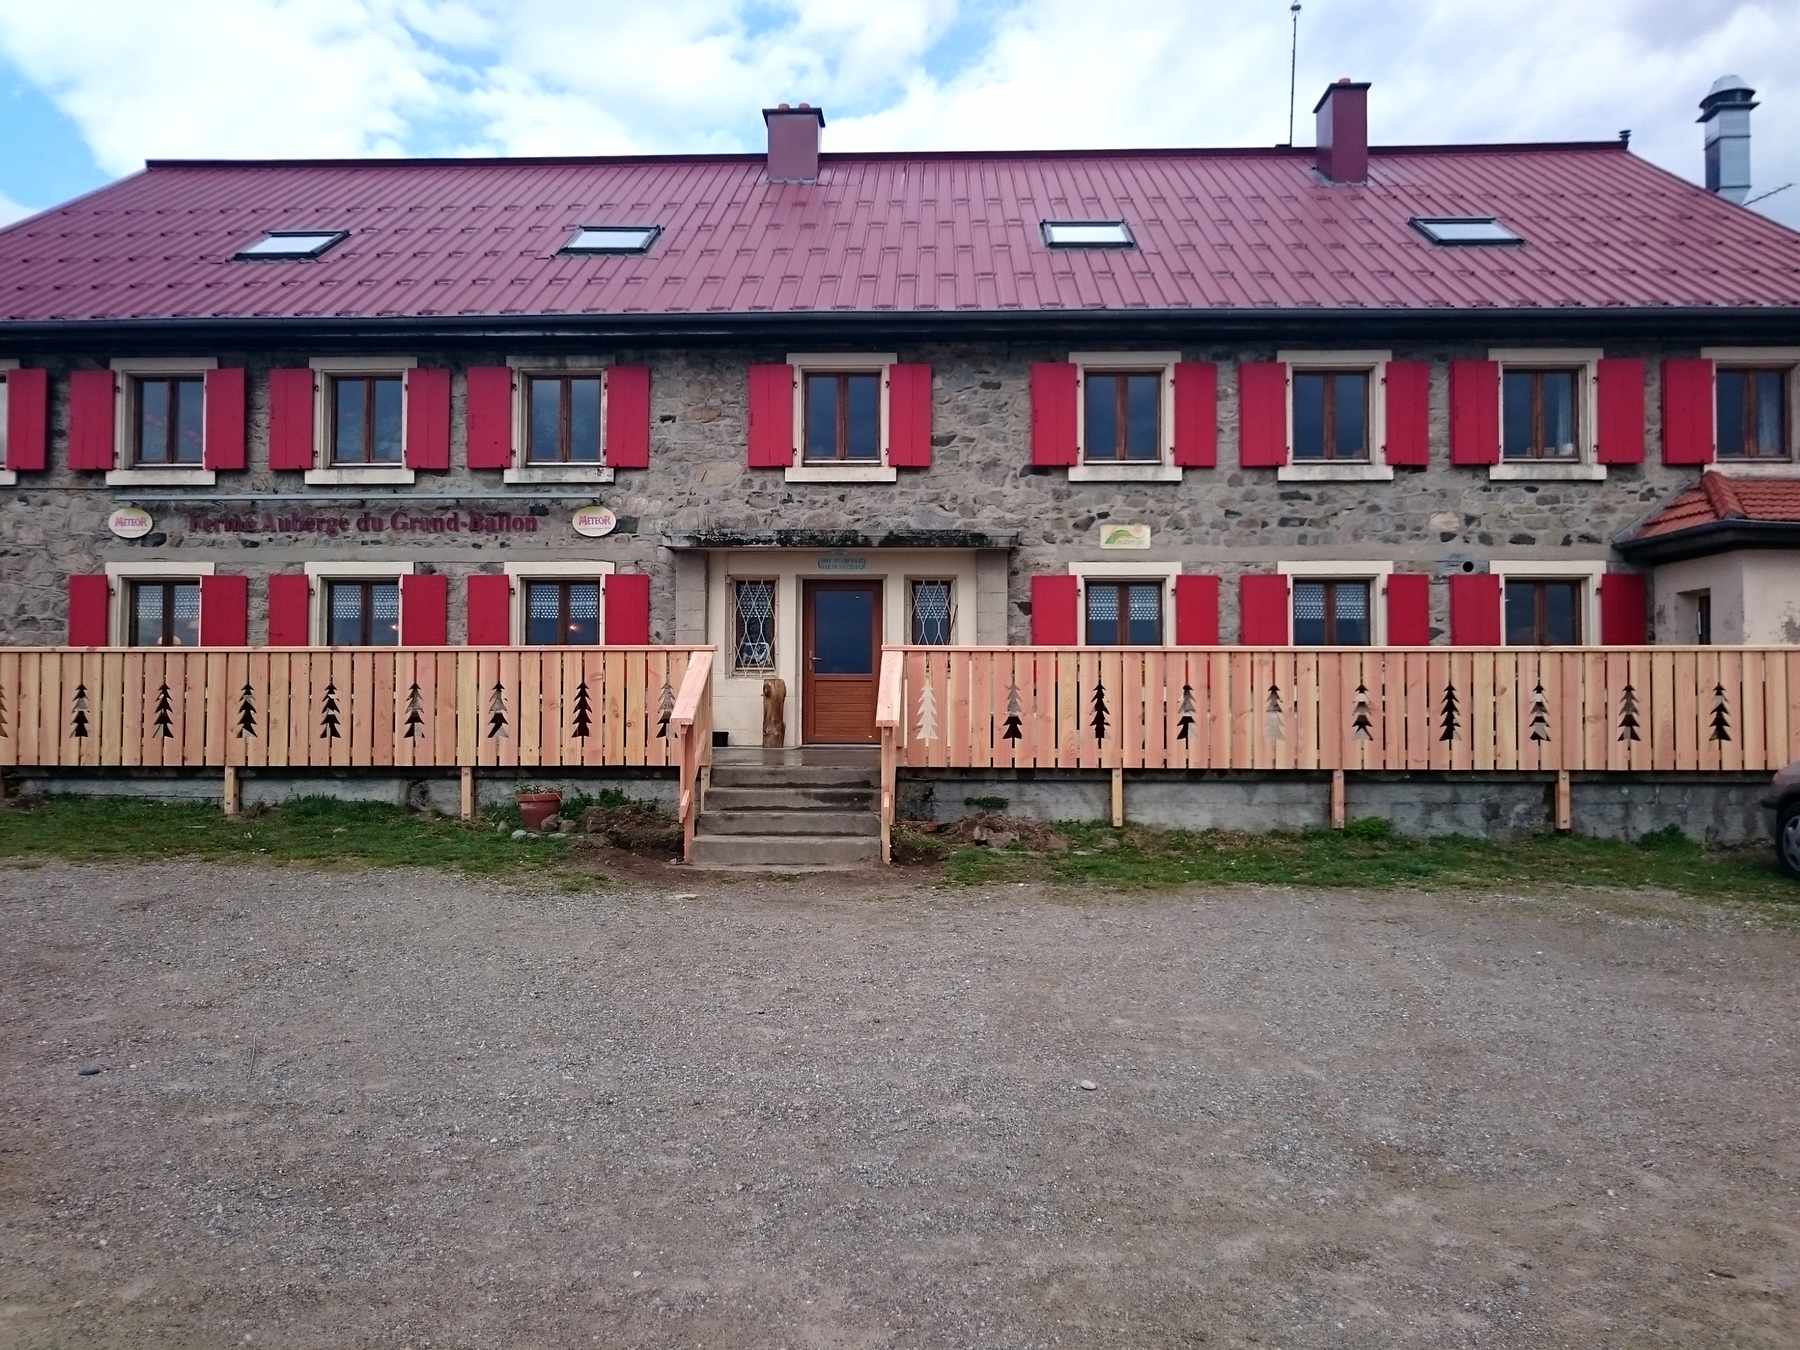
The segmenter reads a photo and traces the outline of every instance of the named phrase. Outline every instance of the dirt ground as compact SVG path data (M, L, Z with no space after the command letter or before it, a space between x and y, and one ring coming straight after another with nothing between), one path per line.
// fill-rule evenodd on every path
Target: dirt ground
M1553 899L1239 890L1080 900L1027 885L959 892L904 878L637 881L587 896L486 885L416 871L364 874L179 865L12 867L0 884L0 1345L44 1347L380 1346L1193 1347L1794 1347L1800 1335L1800 924L1672 899L1575 892Z

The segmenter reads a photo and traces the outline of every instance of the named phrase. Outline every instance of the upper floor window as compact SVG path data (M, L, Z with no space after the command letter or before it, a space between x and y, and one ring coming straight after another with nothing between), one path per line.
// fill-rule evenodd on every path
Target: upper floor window
M1583 616L1586 582L1578 579L1508 579L1504 581L1505 644L1527 646L1575 646L1583 643Z
M1119 371L1083 369L1083 459L1091 463L1158 463L1162 457L1162 375L1155 372Z
M953 640L954 615L953 598L953 583L946 579L918 579L910 582L909 617L910 641L916 645L949 645Z
M1717 454L1721 458L1764 459L1789 459L1789 391L1790 371L1784 368L1719 366L1716 371Z
M804 460L808 463L858 462L875 463L880 460L880 404L882 376L877 372L809 371L804 373Z
M1293 457L1295 461L1368 461L1370 457L1369 416L1370 374L1363 370L1325 370L1297 369L1292 378Z
M335 465L399 465L402 461L402 439L403 379L398 375L337 375L330 378L331 402L331 428L330 461Z
M131 464L138 466L198 466L202 464L204 380L200 377L143 376L132 379L129 385L133 417Z
M1313 580L1295 579L1292 584L1292 641L1294 645L1349 646L1369 645L1372 641L1371 614L1371 583L1366 580Z
M132 646L159 647L195 647L199 645L200 586L198 580L136 580L129 583L128 644Z
M602 375L534 375L526 377L528 406L527 427L527 462L531 464L573 464L598 465L602 457Z
M377 580L327 580L326 605L327 641L333 646L396 646L399 640L400 584L397 579Z
M1163 614L1164 583L1159 580L1119 580L1084 578L1086 642L1090 645L1154 646L1162 644L1164 631Z
M1582 435L1581 401L1583 371L1573 368L1527 369L1506 368L1503 375L1503 453L1506 460L1576 460L1581 457Z
M565 646L598 644L600 635L600 582L596 580L526 580L524 594L525 642L530 645Z

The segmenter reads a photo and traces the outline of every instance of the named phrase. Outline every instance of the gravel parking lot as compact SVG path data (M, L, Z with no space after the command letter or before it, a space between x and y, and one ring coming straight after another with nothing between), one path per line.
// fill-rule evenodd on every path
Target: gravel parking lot
M959 892L892 877L807 881L683 879L690 896L649 880L586 896L490 886L429 873L12 865L1 880L0 1344L12 1346L1281 1346L1786 1346L1800 1342L1800 925L1762 913L1592 892L1542 898L1232 890L1078 900L1028 885Z

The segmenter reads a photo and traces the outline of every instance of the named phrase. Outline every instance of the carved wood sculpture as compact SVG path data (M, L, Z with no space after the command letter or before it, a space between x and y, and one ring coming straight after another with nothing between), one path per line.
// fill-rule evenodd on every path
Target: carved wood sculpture
M762 742L764 746L778 747L786 744L785 706L786 696L785 682L780 677L771 677L763 681L763 721Z

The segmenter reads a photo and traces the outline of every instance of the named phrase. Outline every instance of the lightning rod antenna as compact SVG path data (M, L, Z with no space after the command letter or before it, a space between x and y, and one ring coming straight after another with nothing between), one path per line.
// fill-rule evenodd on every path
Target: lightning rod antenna
M1299 0L1294 0L1289 6L1291 18L1290 69L1290 93L1287 143L1291 147L1293 143L1294 131L1295 83L1297 68L1297 25L1302 6Z

